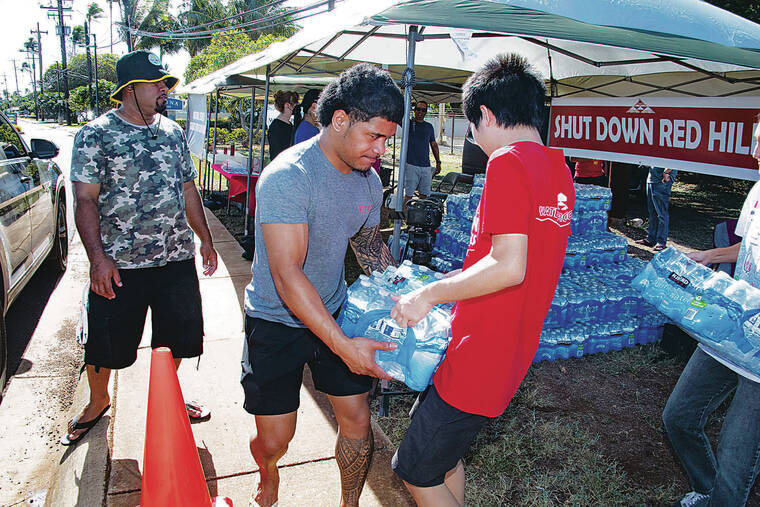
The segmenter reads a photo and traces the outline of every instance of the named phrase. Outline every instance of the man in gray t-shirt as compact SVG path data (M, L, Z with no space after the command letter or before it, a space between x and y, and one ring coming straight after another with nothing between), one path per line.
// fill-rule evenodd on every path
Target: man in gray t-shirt
M322 130L318 136L283 151L266 169L257 183L257 206L255 220L256 247L252 267L252 280L245 292L246 331L241 382L245 392L244 409L255 416L256 432L249 445L260 470L259 484L251 496L257 505L269 506L278 500L278 463L294 434L304 364L308 364L316 388L328 394L340 429L335 454L341 476L342 504L356 506L369 469L373 446L367 397L372 377L390 378L374 361L375 350L391 350L394 345L361 337L348 339L334 320L346 294L344 260L349 242L364 273L383 269L394 262L380 235L379 222L382 188L378 175L369 168L384 152L386 139L394 133L403 116L403 96L387 73L369 64L360 64L346 71L324 89L316 106Z

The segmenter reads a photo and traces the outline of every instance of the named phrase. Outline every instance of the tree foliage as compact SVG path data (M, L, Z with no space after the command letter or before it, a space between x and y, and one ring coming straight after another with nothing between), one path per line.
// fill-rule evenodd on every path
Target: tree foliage
M756 23L760 23L760 1L754 0L707 0L709 3L743 17Z
M88 79L86 55L75 55L68 64L69 80L69 87L73 89L87 84ZM116 77L115 66L119 56L109 53L104 54L98 54L97 58L98 68L98 79L111 82L113 86L116 82ZM47 91L57 91L57 84L58 74L61 67L59 63L55 63L46 70L43 76L43 89Z
M85 85L75 88L70 92L69 105L71 111L77 114L81 114L90 110L88 92L88 87ZM101 114L113 107L115 103L110 100L109 96L113 89L113 83L102 79L98 81L98 102L99 110Z
M243 32L223 32L212 39L211 44L190 60L184 74L185 82L190 82L221 68L247 55L263 50L273 42L284 40L283 36L261 35L257 40L252 40Z
M229 13L228 7L220 0L185 0L182 6L183 11L178 16L180 24L183 28L189 28L212 23L202 28L206 29L220 29L229 25L226 21L213 22L227 17ZM185 47L191 56L195 56L204 48L210 45L211 40L208 38L200 38L196 39L187 39L184 43Z

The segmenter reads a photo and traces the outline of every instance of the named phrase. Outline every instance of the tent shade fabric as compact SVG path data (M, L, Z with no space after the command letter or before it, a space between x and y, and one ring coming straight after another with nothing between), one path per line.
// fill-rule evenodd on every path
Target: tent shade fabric
M524 55L547 81L556 83L546 89L554 96L702 96L759 94L760 82L760 69L760 26L699 0L672 0L666 4L652 0L587 1L571 0L540 1L442 0L378 0L370 4L347 0L322 19L316 18L293 37L237 61L182 88L183 92L208 93L232 79L263 79L266 65L272 65L272 86L279 87L276 80L299 76L303 79L331 78L356 63L367 61L383 66L399 81L406 65L407 27L413 23L422 27L415 62L415 92L432 102L453 101L466 78L493 55L508 50Z
M756 24L703 2L684 0L670 0L666 2L638 0L602 1L555 0L551 1L425 0L400 3L371 17L371 21L379 23L435 26L543 37L635 49L660 54L754 67L760 67L760 33ZM587 21L578 21L574 17L584 17Z

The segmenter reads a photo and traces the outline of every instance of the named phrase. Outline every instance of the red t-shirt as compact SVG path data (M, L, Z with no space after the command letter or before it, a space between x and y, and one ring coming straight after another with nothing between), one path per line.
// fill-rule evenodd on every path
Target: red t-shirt
M528 370L537 349L540 333L560 275L570 229L570 221L575 199L574 187L562 151L531 142L519 142L500 149L492 154L488 163L482 197L473 222L471 235L463 269L467 269L490 252L492 244L491 236L501 234L526 234L528 238L527 265L523 283L494 293L458 302L452 313L452 339L445 358L434 376L434 383L441 397L451 405L466 412L492 417L500 415L506 408Z
M575 177L599 177L604 175L603 166L603 161L592 159L578 159L575 165Z

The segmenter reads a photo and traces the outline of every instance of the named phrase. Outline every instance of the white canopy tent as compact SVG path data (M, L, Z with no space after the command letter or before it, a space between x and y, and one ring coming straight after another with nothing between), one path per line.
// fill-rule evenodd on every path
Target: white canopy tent
M187 93L209 93L232 77L270 82L291 77L333 77L358 62L373 62L385 68L399 81L405 92L405 111L401 149L399 181L403 182L412 87L422 85L429 89L429 99L434 102L452 101L467 77L493 55L508 51L523 54L547 80L549 97L702 97L760 95L760 25L698 0L619 0L615 2L600 0L377 0L369 4L363 0L347 0L330 12L310 19L306 27L288 40L270 45L266 50L247 56L180 89ZM400 221L395 222L393 252L398 259ZM396 209L400 212L403 199L396 198ZM400 184L396 196L404 193Z

